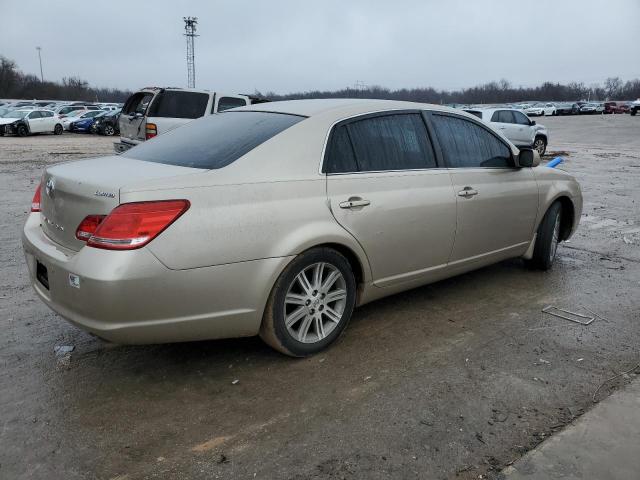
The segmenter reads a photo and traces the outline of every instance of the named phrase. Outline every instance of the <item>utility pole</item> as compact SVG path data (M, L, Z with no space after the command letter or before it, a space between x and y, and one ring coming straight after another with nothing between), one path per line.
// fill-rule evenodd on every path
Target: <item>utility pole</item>
M36 49L38 52L40 68L41 76L41 82L43 82L43 73L41 55L41 47L37 45Z
M195 65L194 42L194 37L199 36L195 33L197 24L197 17L182 17L185 24L185 33L187 44L187 58L188 80L188 88L195 88Z

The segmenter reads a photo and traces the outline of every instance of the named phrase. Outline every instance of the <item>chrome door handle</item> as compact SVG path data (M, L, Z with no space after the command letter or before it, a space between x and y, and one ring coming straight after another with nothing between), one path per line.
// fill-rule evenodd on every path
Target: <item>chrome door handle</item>
M474 189L471 187L465 187L463 190L458 192L458 196L466 198L470 198L478 194L478 191Z
M339 203L339 207L344 209L348 209L367 206L371 204L369 200L362 199L358 197L353 197L346 201L344 201Z

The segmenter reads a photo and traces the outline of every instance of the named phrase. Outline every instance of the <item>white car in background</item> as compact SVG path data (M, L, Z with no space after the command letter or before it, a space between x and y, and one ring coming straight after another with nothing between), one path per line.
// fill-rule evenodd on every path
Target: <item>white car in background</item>
M0 136L6 134L15 134L22 137L32 134L39 133L53 133L59 136L63 131L61 121L52 110L39 109L37 110L16 110L6 113L0 120Z
M527 115L538 116L543 116L548 115L555 116L557 113L557 109L554 103L537 103L525 109L524 111Z
M69 127L72 123L83 119L95 117L104 113L104 111L100 110L94 110L86 111L82 110L82 111L77 112L73 115L64 117L62 120L63 129L69 131Z
M513 108L477 108L475 109L465 109L466 112L476 116L504 135L509 140L518 147L522 147L535 148L541 157L545 152L548 142L548 131L543 125L539 125L534 121L530 119L520 110Z

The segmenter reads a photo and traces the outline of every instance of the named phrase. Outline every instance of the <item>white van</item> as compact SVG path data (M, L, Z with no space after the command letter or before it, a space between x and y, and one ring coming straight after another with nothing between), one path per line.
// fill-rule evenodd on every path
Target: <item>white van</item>
M236 107L265 102L266 100L247 95L225 94L195 89L149 87L140 90L129 97L123 106L119 121L120 135L120 141L114 143L115 153L121 153L142 142L173 129L197 118Z

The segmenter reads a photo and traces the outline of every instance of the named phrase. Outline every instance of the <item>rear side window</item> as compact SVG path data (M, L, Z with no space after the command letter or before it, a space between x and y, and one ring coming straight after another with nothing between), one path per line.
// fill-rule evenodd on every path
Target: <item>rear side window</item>
M453 168L469 168L488 167L499 168L512 167L511 151L506 144L482 127L469 120L453 116L434 114L432 120L437 137L445 159L448 165Z
M357 172L358 168L346 125L342 125L335 128L334 129L330 139L326 154L326 159L324 171L330 173L340 173Z
M229 112L227 113L210 115L147 141L125 152L121 156L157 163L204 169L217 169L225 167L266 141L307 117L267 112Z
M424 122L420 114L394 114L363 119L348 124L347 128L352 145L359 171L377 171L434 168L436 164L435 157L428 136Z
M164 91L158 95L151 105L148 116L153 117L178 118L195 119L204 115L209 98L209 94L193 92L173 91Z
M246 105L246 101L242 98L226 97L221 97L218 102L218 113L232 108L241 107Z

